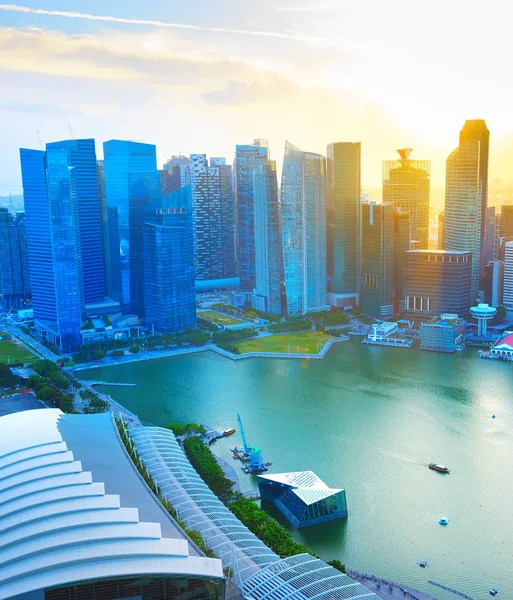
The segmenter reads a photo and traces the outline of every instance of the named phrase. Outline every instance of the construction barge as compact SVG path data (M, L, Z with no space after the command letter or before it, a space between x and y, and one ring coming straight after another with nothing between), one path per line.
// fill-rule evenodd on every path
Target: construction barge
M237 418L243 446L239 447L235 446L229 450L233 453L233 460L239 460L243 463L241 470L246 474L255 474L268 471L268 467L273 464L270 462L264 462L260 448L249 445L246 439L241 419L239 414L237 414Z

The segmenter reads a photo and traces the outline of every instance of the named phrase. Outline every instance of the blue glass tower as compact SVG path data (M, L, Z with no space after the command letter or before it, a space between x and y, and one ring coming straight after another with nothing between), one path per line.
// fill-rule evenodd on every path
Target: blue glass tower
M269 149L265 140L255 140L254 145L237 145L235 157L235 183L237 214L238 246L238 255L240 279L240 285L243 290L252 291L256 284L255 262L254 200L253 191L253 170L269 159Z
M161 178L157 170L156 149L154 145L128 141L112 140L104 143L104 172L108 219L110 265L111 271L108 285L112 290L113 299L121 302L126 310L141 311L140 298L132 302L131 297L132 284L129 278L135 274L131 262L131 244L130 221L138 227L137 234L132 234L132 242L140 249L142 245L142 221L138 221L143 194L137 180L143 179L148 172L158 174L153 176ZM140 267L139 263L135 267L135 273Z
M24 213L17 213L15 217L5 208L0 208L0 300L8 310L26 306L30 298L30 283L28 269Z
M105 301L104 259L103 252L97 165L94 139L79 139L54 142L47 144L47 153L51 150L61 150L66 152L68 167L73 168L76 185L75 194L77 199L80 246L82 263L84 294L86 304Z
M289 315L299 315L327 309L326 276L326 162L323 156L301 151L290 143L286 141L282 176L281 197L281 217L284 275L287 303L287 311Z
M152 208L148 213L144 225L144 287L145 321L148 326L154 326L158 332L175 332L196 326L196 306L192 207L191 186L186 186L178 189L161 199L160 206Z

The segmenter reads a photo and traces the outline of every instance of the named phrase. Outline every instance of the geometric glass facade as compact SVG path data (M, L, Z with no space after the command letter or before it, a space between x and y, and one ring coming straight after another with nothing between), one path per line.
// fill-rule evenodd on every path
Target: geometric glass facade
M253 172L254 182L255 238L255 247L256 281L254 303L255 308L264 312L277 315L282 315L281 289L283 277L283 261L279 203L276 167L276 161L269 161L265 164L261 165Z
M327 310L326 269L326 232L326 159L320 155L301 151L290 143L286 142L282 176L281 197L281 215L284 279L286 292L287 314L291 316L302 315L312 311Z
M415 248L422 249L427 249L429 244L429 213L430 191L430 161L410 160L409 155L413 149L407 148L398 151L400 159L396 161L383 161L383 203L391 203L399 210L410 215L412 241L416 241Z
M162 197L160 205L152 215L148 214L144 226L144 287L145 321L147 326L154 326L159 333L175 332L196 326L196 305L191 186L187 186Z
M235 168L235 187L237 214L238 258L241 290L251 291L254 289L256 280L255 265L254 197L253 178L253 170L269 159L269 149L265 140L259 139L250 145L237 145L236 148L234 170Z
M23 307L30 301L30 282L28 266L27 247L25 228L25 213L17 213L15 217L5 208L0 208L0 300L7 309Z

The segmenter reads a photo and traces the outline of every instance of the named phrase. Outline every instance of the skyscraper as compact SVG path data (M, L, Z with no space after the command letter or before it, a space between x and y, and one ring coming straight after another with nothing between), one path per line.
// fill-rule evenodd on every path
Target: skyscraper
M505 307L509 313L513 312L513 241L505 243L504 277L503 296L503 302Z
M445 213L446 212L442 211L438 214L438 240L437 249L442 250L444 249L445 223Z
M205 154L193 154L190 158L190 176L194 216L194 236L196 277L197 281L206 281L217 282L222 286L221 280L236 277L235 252L235 210L234 197L231 180L232 176L231 166L227 165L224 158L216 157L210 158L210 167Z
M282 176L281 197L281 215L284 276L288 315L299 315L314 311L325 310L327 306L326 277L326 164L324 156L301 151L290 143L286 142Z
M161 184L162 194L166 195L180 188L191 184L190 179L189 158L182 155L173 156L165 163L161 172Z
M148 326L154 326L158 332L176 332L196 325L196 306L194 260L192 199L190 185L178 189L170 194L163 196L158 207L152 208L148 211L144 225L144 289L145 321Z
M5 208L0 208L0 300L7 309L24 307L30 300L30 282L28 265L27 246L25 230L25 213L17 213L15 217Z
M487 232L486 223L486 218L488 203L488 174L490 133L484 120L477 119L475 120L467 120L460 132L459 141L460 147L467 142L473 140L479 142L479 178L481 193L481 200L480 204L481 214L480 223L481 227L480 234L480 250L478 258L480 262L480 277L482 277L486 261Z
M144 206L150 201L149 196L155 197L160 196L160 175L156 167L156 149L154 145L122 140L111 140L104 143L104 162L105 186L109 223L108 227L109 233L111 264L111 276L114 299L121 302L125 310L138 314L143 310L141 288L137 281L130 281L142 271L142 256L138 256L142 249L142 231ZM135 286L137 297L131 298ZM117 288L121 280L122 289Z
M393 266L394 307L394 312L399 312L404 310L404 268L405 252L410 250L411 246L411 218L409 213L402 212L394 207L394 211Z
M393 316L393 216L394 206L390 204L376 204L372 202L368 204L362 204L362 258L360 292L360 308L366 314L381 318L387 318Z
M485 256L485 265L488 265L494 258L495 229L496 224L495 213L495 207L488 207L486 211L486 221L485 225L486 231L485 238L486 244L484 248Z
M480 144L479 140L471 139L464 142L448 157L446 165L446 188L444 242L445 250L451 251L472 252L472 284L471 291L474 301L477 297L480 289L481 258L482 246L482 190L483 180L481 175Z
M360 282L361 220L361 143L340 142L327 145L327 251L328 291L336 293L358 293Z
M77 169L72 166L70 156L65 145L53 145L45 151L20 149L26 216L26 231L35 325L40 336L66 352L76 349L81 345L80 331L85 311L84 284L80 239L79 202L76 194L81 188L77 180Z
M256 282L255 263L254 203L253 192L253 170L269 159L269 150L266 140L258 139L251 145L237 145L236 148L234 170L235 168L235 193L237 212L238 256L241 289L248 291L253 291Z
M255 294L253 304L256 309L265 312L278 315L282 314L281 293L283 274L283 261L281 231L280 208L278 197L278 191L276 167L276 161L268 161L253 171L254 185L255 234L255 251L256 279Z
M412 151L411 147L398 150L400 159L396 161L383 161L383 202L392 204L398 209L411 215L412 240L418 249L427 249L429 245L429 211L430 189L430 161L412 160L409 157Z
M47 144L47 152L54 149L66 151L68 167L73 169L76 183L76 196L78 211L80 251L83 275L84 297L86 304L105 301L105 284L104 261L97 167L95 144L94 139L78 139L74 140L59 141Z

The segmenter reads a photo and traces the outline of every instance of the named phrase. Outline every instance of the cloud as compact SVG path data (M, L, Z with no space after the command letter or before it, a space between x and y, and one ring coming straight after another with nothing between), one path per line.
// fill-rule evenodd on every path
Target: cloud
M86 20L126 24L148 26L163 28L179 29L217 33L231 34L292 40L300 42L321 41L311 37L279 32L252 30L205 26L169 22L157 20L152 20L118 17L106 15L96 15L72 11L64 11L44 9L37 9L25 6L10 4L0 4L0 11L9 11L39 15L43 15Z
M251 103L260 103L267 99L275 99L289 94L295 90L294 86L274 76L267 85L263 85L256 83L249 84L243 81L231 80L222 88L203 93L201 97L207 104L214 105L237 105Z

